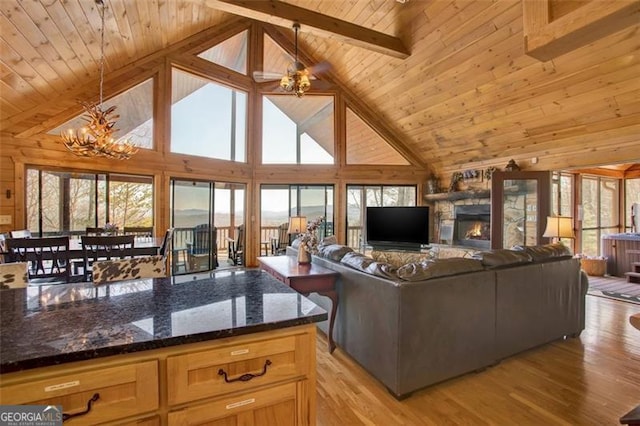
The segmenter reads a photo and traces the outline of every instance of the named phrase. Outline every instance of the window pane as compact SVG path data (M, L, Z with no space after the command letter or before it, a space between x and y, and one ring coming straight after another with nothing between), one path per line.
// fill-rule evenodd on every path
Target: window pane
M126 226L136 226L153 227L153 183L152 178L122 175L111 175L109 185L109 222L118 225L121 230Z
M322 96L308 95L302 98L289 95L264 95L263 100L262 159L263 164L334 164L334 101L332 96Z
M248 30L246 30L220 43L198 55L199 57L246 75L247 49L247 42Z
M152 149L154 145L153 142L153 79L149 79L141 83L114 97L103 101L104 109L111 106L116 106L115 114L120 116L116 121L115 129L119 129L114 134L118 140L129 140L137 146L143 148ZM84 112L75 118L52 130L47 133L57 135L69 129L80 129L86 125L85 114Z
M583 228L594 228L598 226L597 216L598 218L598 182L596 178L584 177L582 181L582 194L583 216Z
M573 185L573 175L562 174L560 177L560 209L559 214L563 216L572 216L572 209L573 201L572 203Z
M582 230L582 253L590 256L594 256L598 255L598 245L599 247L598 230Z
M171 145L171 152L241 162L245 162L246 140L246 115L247 97L246 93L233 90L207 80L174 69L172 73Z
M618 180L601 179L600 186L600 226L605 227L618 226L619 221Z

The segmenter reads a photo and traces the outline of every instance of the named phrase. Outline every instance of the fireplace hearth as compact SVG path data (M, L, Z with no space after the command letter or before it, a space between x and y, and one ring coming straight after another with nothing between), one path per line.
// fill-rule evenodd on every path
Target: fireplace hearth
M490 249L490 204L481 204L479 205L465 205L455 206L454 213L454 221L453 244L458 245L484 249Z

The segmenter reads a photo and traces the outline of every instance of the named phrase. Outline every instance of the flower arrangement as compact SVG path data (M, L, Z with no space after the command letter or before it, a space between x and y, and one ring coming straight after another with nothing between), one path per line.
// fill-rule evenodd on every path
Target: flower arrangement
M318 250L317 247L318 243L317 230L324 221L324 217L320 216L313 220L312 220L307 223L306 231L298 235L298 239L300 240L300 249L304 245L304 249L311 253L316 254Z
M118 227L116 224L108 223L106 223L103 228L105 233L108 234L117 234L119 228Z

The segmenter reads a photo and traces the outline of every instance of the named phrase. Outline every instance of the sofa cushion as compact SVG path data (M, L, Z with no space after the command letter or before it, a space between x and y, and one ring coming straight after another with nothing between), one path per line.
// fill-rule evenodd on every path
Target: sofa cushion
M382 262L378 262L369 257L353 251L345 254L339 262L343 264L355 269L377 276L389 279L396 279L396 268L389 264Z
M397 277L402 280L409 281L415 281L426 280L439 277L479 271L484 269L480 260L465 258L445 258L447 259L426 260L426 261L411 263L401 266L397 271Z
M371 257L376 261L390 264L397 268L409 263L417 263L431 258L430 253L424 253L400 251L396 251L382 250L384 251L372 250Z
M332 236L327 236L322 239L318 245L319 247L323 246L334 245L332 244L337 244L337 239L335 235L330 235Z
M353 252L353 248L339 244L331 244L329 245L319 245L317 250L319 250L317 255L324 258L338 262L342 259L344 255L348 253Z
M571 249L560 243L553 243L555 244L550 244L535 246L514 246L513 250L525 252L525 253L529 254L534 262L539 262L554 259L554 260L572 257Z
M496 250L481 252L472 257L481 261L483 265L489 268L495 268L513 265L528 263L532 262L532 257L527 252L504 249L496 249Z

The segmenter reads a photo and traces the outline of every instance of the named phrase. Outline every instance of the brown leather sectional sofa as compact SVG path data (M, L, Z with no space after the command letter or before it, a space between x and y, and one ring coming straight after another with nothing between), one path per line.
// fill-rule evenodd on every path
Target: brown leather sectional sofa
M338 282L339 305L334 330L336 344L386 386L396 398L401 399L422 388L463 374L484 369L511 355L568 336L577 337L584 328L584 306L588 283L586 274L581 273L579 262L560 244L481 253L476 259L453 258L408 264L397 268L353 252L347 247L334 244L320 247L320 253L313 257L313 262L341 273ZM312 293L310 299L330 311L330 299ZM296 249L288 247L288 255L295 255ZM327 322L318 325L327 333Z

